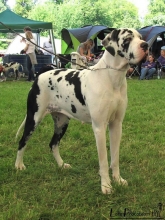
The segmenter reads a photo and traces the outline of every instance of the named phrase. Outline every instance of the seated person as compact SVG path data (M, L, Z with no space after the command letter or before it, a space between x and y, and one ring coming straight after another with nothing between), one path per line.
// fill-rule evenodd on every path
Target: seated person
M93 58L91 58L93 54L91 54L91 50L93 47L94 43L92 39L88 39L87 41L80 44L77 50L77 52L81 55L83 60L85 61L89 61Z
M165 72L165 46L161 47L161 54L157 60L159 63L163 72Z
M140 80L146 79L145 78L149 80L151 78L152 78L153 75L156 71L156 62L154 61L154 57L151 53L148 57L149 58L145 61L147 62L142 63L141 67L141 71Z
M55 57L52 53L54 53L53 50L52 44L50 36L49 36L48 40L46 40L43 44L43 48L47 50L43 50L44 55L51 55L52 57L52 64L54 61L54 57ZM48 52L50 51L51 53Z

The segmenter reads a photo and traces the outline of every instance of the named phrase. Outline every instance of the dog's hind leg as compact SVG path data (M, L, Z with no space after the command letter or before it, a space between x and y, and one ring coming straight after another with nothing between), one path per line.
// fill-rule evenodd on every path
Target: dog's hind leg
M15 80L18 80L18 70L15 70Z
M25 150L26 144L28 140L37 126L41 120L42 119L41 117L36 120L36 116L35 119L35 121L32 114L27 114L27 117L26 118L24 131L22 137L19 142L18 153L17 151L17 156L16 160L15 165L16 168L21 170L24 169L25 169L25 167L23 163L23 155Z
M29 93L27 105L27 114L25 122L24 131L22 137L19 142L19 144L16 161L15 163L15 167L20 170L25 169L25 167L23 163L23 156L25 149L26 144L28 140L37 126L41 121L42 119L45 115L45 110L43 107L42 109L38 107L37 102L35 105L36 99L36 98L33 92L35 91ZM22 127L24 123L24 121L21 126Z
M54 121L54 132L53 136L49 145L53 152L53 154L56 160L59 167L67 168L72 167L68 164L64 163L60 155L59 150L59 144L61 139L65 133L67 129L69 123L69 119L66 115L59 113L52 113L52 117Z

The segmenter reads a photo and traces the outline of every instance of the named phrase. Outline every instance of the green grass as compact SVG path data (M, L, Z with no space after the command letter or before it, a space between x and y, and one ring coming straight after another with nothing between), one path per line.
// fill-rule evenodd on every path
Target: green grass
M165 79L159 80L140 81L135 78L132 80L128 80L128 99L129 101L123 125L123 131L120 154L120 166L121 174L128 182L128 187L119 186L112 181L113 191L112 195L102 195L100 185L100 178L98 174L98 159L94 136L91 125L72 120L66 133L61 142L61 154L65 162L72 164L72 169L59 169L49 149L49 142L53 133L53 123L50 116L46 116L37 129L28 143L24 158L24 162L27 169L23 171L17 171L14 166L18 144L18 140L15 144L15 135L25 115L27 94L30 88L31 84L23 81L17 82L11 81L0 83L0 173L0 220L90 220L105 220L110 219L110 212L112 208L112 217L117 218L126 219L123 215L125 208L127 212L126 217L137 217L141 219L152 217L152 211L158 210L158 203L163 203L163 209L160 216L165 218L165 137L164 133L165 129ZM107 149L109 155L109 141L107 137Z

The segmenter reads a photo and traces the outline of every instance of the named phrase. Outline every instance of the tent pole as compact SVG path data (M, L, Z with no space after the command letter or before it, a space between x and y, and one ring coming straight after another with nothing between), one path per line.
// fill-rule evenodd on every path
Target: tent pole
M56 52L55 41L53 33L53 29L50 29L50 35L53 48L53 51L55 55L55 59L56 67L58 65L57 60Z

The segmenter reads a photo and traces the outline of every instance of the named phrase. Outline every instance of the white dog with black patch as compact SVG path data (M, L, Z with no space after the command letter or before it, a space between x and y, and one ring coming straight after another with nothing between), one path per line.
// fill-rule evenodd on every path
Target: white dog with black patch
M87 123L91 123L95 136L99 161L101 181L101 188L103 193L106 194L111 192L111 183L109 175L109 170L106 146L106 128L109 127L110 137L111 165L113 179L120 184L127 184L127 181L120 176L119 165L119 150L122 131L122 125L127 105L127 90L126 73L129 67L129 63L136 64L146 56L148 49L148 44L141 39L141 35L135 29L116 29L109 33L102 42L106 50L98 63L89 69L80 70L68 69L59 69L51 70L39 76L35 81L29 93L27 103L27 114L18 131L16 137L24 126L24 132L19 144L16 161L15 165L17 169L24 169L25 167L23 163L23 154L25 149L26 143L34 130L44 117L46 114L50 113L54 121L54 134L50 143L50 147L59 166L66 168L71 166L65 163L61 157L59 151L59 145L60 141L67 129L70 117Z
M8 76L9 73L10 75L10 72L13 72L15 77L15 80L18 80L20 77L20 73L19 69L20 71L20 67L23 72L23 67L20 63L16 62L11 62L9 63L4 63L3 66L5 69L4 71L5 79L6 80Z

